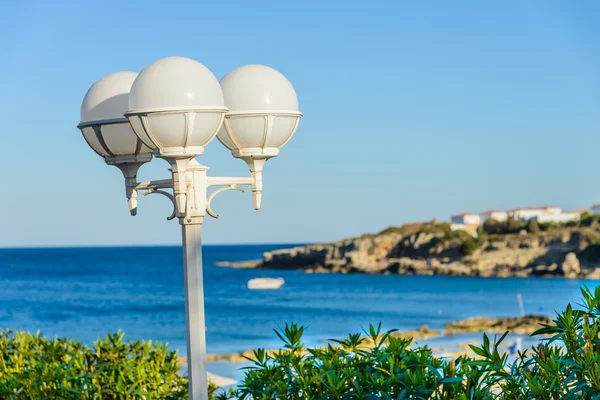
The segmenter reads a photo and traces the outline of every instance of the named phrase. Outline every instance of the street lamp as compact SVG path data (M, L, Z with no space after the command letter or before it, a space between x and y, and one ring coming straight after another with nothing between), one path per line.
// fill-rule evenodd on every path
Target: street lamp
M279 150L294 134L301 116L295 91L287 79L278 71L262 65L247 65L234 69L219 82L208 68L191 59L182 57L167 57L150 64L141 73L119 72L107 75L93 84L83 100L79 128L90 147L110 165L118 167L124 175L127 201L131 215L136 215L138 193L150 194L155 193L167 196L174 203L174 212L168 219L178 218L182 228L185 292L189 389L191 400L207 399L206 355L201 240L201 225L206 214L218 218L211 208L211 200L224 190L244 190L239 186L250 185L255 210L260 208L262 193L262 172L266 160L279 154ZM250 177L209 177L206 173L207 168L195 160L215 136L231 151L233 156L246 162L250 171ZM151 161L153 155L170 163L171 179L137 182L137 172L144 163ZM208 187L218 187L209 194Z

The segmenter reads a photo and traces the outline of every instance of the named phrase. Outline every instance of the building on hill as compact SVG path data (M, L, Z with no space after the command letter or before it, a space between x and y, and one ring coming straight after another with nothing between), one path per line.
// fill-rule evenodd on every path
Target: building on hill
M451 230L454 231L464 231L475 237L477 237L477 230L479 226L478 224L467 224L452 222L450 222L449 225Z
M464 230L476 237L478 229L486 220L493 219L500 222L504 222L509 218L517 219L526 222L536 220L540 223L565 223L579 220L582 213L589 210L581 210L565 212L559 207L549 206L542 206L538 207L530 207L514 208L508 211L489 210L478 213L463 213L452 215L450 219L450 227L453 231ZM592 207L592 212L600 215L600 204L597 204Z
M489 219L493 219L500 222L506 221L508 217L508 213L504 211L492 210L488 210L479 213L481 224L485 223L485 221Z
M477 230L481 223L481 219L479 214L475 213L459 213L451 216L450 225L451 230L455 231L460 230L465 231L473 236L477 236Z
M551 214L556 215L560 214L563 212L561 208L560 207L548 206L543 206L542 209L544 209L547 214Z
M522 207L520 208L514 208L509 210L507 214L508 217L524 221L528 221L537 217L544 214L544 209L536 207Z
M466 230L466 225L461 223L451 222L448 225L452 231Z
M474 225L479 226L481 223L481 218L479 214L475 213L459 213L461 214L456 214L451 216L451 221L452 223L468 225Z
M547 206L538 207L516 208L508 211L508 216L514 218L519 219L525 222L535 219L540 223L564 223L579 220L580 218L581 212L575 211L569 212L565 212L559 207Z
M521 220L526 222L533 219L536 219L541 216L545 216L545 218L552 219L552 216L557 216L562 214L562 209L558 207L546 206L539 207L532 207L514 208L508 211L507 215L510 217ZM561 219L558 216L557 219Z

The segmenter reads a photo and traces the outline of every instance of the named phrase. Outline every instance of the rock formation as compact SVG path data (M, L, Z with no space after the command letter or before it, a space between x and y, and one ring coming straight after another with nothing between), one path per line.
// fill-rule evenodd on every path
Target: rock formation
M536 315L528 315L521 317L497 318L486 318L478 317L472 318L462 321L450 323L445 326L444 334L449 335L454 334L478 332L499 333L503 334L508 331L518 334L532 334L544 325L548 325L553 322L549 317Z
M490 277L526 277L531 276L599 279L600 275L600 245L589 243L586 237L598 233L590 228L563 228L552 231L523 234L486 235L476 240L463 232L449 232L446 224L422 223L387 229L380 233L331 243L311 245L266 252L262 260L237 263L221 263L228 266L250 268L303 270L308 273L369 273L415 275L444 275Z

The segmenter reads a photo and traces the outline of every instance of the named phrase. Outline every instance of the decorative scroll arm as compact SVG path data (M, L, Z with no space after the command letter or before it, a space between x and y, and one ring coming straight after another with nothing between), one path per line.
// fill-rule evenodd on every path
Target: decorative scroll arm
M219 218L219 214L214 213L211 208L211 202L214 197L218 194L228 190L237 190L243 192L244 192L244 189L240 187L235 184L230 184L229 186L223 187L220 188L215 190L211 193L208 196L206 200L206 212L212 217L216 219Z
M151 186L147 188L147 192L143 193L142 196L146 196L152 194L160 194L165 196L170 199L173 205L173 210L172 214L168 217L167 216L167 220L171 220L175 218L176 216L176 205L174 196L172 194L162 190L160 190L155 187Z

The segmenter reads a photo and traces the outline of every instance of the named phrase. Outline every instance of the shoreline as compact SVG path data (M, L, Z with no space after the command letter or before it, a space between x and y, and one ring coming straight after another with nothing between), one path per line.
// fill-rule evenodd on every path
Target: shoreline
M398 271L395 265L389 264L379 268L365 269L354 268L346 270L341 270L333 268L325 268L321 266L307 268L303 267L288 268L266 267L262 266L263 260L246 260L244 261L221 261L213 262L212 266L223 268L258 270L283 271L298 271L307 274L339 274L343 275L352 274L385 275L412 276L433 276L456 277L479 278L497 278L502 279L511 278L558 279L581 280L581 279L600 280L600 268L596 268L592 270L583 272L576 275L563 275L549 271L545 268L520 269L512 272L508 267L508 272L502 271L483 274L471 271L471 266L461 263L441 264L433 269L417 268L406 270ZM412 262L427 262L424 260L409 260ZM391 263L403 261L390 259Z
M307 273L358 273L392 275L427 275L493 277L561 277L569 279L600 279L600 230L596 225L569 227L557 227L545 230L495 233L479 232L474 236L461 231L454 231L447 223L431 222L408 224L398 227L392 227L378 233L327 243L298 246L264 252L260 260L226 261L215 262L214 266L250 269L287 270L298 270Z
M404 339L412 339L413 343L426 341L432 339L449 342L461 335L481 333L488 333L503 334L508 331L513 335L530 335L545 324L552 324L551 318L543 315L527 315L520 317L489 318L485 317L472 317L467 319L446 324L442 330L431 329L425 325L415 330L397 331L390 335L394 337ZM253 359L254 349L227 354L208 354L206 359L208 363L218 361L225 361L231 363L243 363L250 362L248 358ZM462 354L473 354L467 344L473 344L469 342L460 342L453 346L445 346L432 349L439 355L446 357L456 357ZM365 348L374 344L367 338L363 338ZM271 354L281 351L281 349L268 349L266 353ZM331 344L330 340L322 340L322 342ZM186 357L181 357L180 361L185 362ZM505 343L506 347L510 345Z

